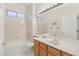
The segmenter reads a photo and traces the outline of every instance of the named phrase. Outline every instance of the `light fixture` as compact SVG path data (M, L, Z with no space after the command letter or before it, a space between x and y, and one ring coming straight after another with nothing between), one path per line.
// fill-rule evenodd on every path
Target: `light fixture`
M40 12L39 15L48 11L61 5L65 3L55 3L51 8L51 6L43 11Z

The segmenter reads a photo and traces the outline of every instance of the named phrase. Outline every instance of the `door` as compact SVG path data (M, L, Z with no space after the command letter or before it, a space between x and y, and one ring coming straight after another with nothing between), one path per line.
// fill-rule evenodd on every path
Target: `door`
M3 47L4 39L4 7L2 6L4 6L1 2L0 4L0 55L4 55L4 45Z

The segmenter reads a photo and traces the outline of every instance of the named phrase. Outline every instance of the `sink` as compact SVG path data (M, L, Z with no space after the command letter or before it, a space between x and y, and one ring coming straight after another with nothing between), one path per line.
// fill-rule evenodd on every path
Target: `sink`
M42 40L43 40L54 45L59 45L60 44L59 40L58 40L54 38L42 38Z
M55 45L59 45L60 44L59 41L60 40L58 40L52 36L47 34L43 34L41 37L41 39L47 42Z
M48 43L50 43L54 45L59 45L61 44L57 41L48 41Z
M42 35L38 35L41 39L45 41L54 45L59 45L60 44L59 41L60 40L58 40L53 36L49 34L40 34Z

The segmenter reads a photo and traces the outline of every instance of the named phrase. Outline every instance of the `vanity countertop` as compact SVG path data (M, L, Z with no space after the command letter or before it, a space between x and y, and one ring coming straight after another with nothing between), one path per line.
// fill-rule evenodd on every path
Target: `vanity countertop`
M69 42L62 40L59 39L67 39L69 38L56 37L56 36L53 38L58 39L59 44L56 45L50 42L46 41L45 40L41 38L37 38L35 37L34 39L46 44L50 46L54 47L58 49L69 53L76 56L79 56L79 45L74 43L74 44L71 42Z

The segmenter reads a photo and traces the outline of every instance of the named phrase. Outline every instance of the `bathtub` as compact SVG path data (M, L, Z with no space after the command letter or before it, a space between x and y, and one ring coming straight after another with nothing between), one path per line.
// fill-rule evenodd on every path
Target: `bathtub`
M5 47L5 55L8 56L33 56L33 45L34 45L33 41L28 41L25 39L22 40L14 41L6 44Z

